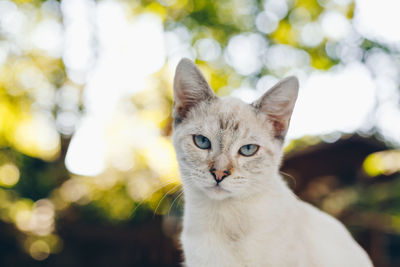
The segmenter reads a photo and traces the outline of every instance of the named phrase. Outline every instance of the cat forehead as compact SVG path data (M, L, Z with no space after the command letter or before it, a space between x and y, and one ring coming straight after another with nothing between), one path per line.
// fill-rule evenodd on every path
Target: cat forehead
M223 97L207 103L200 103L197 108L194 109L188 121L197 121L197 123L209 129L227 131L237 131L244 128L254 128L255 124L259 125L259 114L257 114L256 109L249 104L245 103L239 99L231 97Z

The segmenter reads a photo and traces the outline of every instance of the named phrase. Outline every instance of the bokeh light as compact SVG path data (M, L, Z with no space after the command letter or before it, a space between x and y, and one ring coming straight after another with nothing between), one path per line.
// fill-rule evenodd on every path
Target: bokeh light
M20 177L20 173L19 170L14 164L10 163L3 164L5 165L0 166L0 186L7 187L11 187L18 183Z
M385 249L391 246L397 248L400 226L399 193L400 100L399 21L397 0L266 0L202 1L168 0L150 1L104 0L0 0L0 228L0 234L9 233L32 259L46 263L58 259L72 259L68 264L81 266L71 247L79 247L76 240L86 244L110 230L109 240L114 239L112 229L135 229L128 234L115 231L115 239L128 240L138 232L147 233L146 240L152 240L151 232L177 239L183 201L181 183L175 154L170 138L172 130L172 85L176 66L183 56L195 61L218 96L232 95L250 103L285 76L296 75L300 81L300 92L285 144L287 159L283 164L285 171L297 181L296 194L345 222L377 262L376 266L399 266L400 258ZM151 227L161 224L156 231L138 231L141 224ZM111 264L116 263L130 257L117 254ZM135 239L132 249L140 248L141 240ZM128 254L147 258L141 254L150 249ZM293 157L299 165L290 168ZM111 255L112 248L108 247L107 252L100 255ZM154 258L158 251L151 251L149 258ZM171 251L160 245L165 254ZM305 168L309 177L302 177ZM146 266L135 262L129 265ZM90 255L87 248L80 250Z
M37 260L41 261L45 259L49 256L50 252L50 250L49 246L45 241L41 240L35 240L31 245L29 251L32 257L33 258Z

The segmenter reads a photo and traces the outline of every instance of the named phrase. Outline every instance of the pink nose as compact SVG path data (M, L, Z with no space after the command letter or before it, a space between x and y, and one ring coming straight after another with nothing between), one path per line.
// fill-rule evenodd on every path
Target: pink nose
M217 183L218 184L225 178L231 174L232 173L228 170L218 170L213 167L210 169L210 173L213 175L214 179Z

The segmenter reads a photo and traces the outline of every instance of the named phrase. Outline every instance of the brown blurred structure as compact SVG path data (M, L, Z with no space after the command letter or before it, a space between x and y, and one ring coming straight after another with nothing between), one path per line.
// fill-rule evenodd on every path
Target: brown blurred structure
M359 135L352 135L344 137L333 143L322 143L294 151L285 155L285 159L281 170L294 178L296 183L293 189L302 199L315 204L318 204L317 200L324 195L317 196L317 192L313 191L316 183L324 183L329 187L330 191L340 187L357 184L367 184L371 181L362 170L362 164L366 157L372 153L389 149L384 143L373 137L363 137Z
M363 137L356 134L343 137L334 143L322 143L292 152L287 154L281 170L284 176L289 176L288 182L300 198L315 205L336 217L344 223L356 239L366 250L374 262L375 266L384 267L400 266L400 236L392 231L389 214L380 214L367 211L362 207L355 205L351 206L350 202L346 207L339 207L343 202L348 202L346 195L360 194L357 198L367 198L368 191L373 191L379 184L388 187L392 181L399 178L398 173L386 176L371 178L361 168L366 157L372 153L387 150L389 146L375 137ZM385 203L369 203L377 208ZM329 203L336 204L339 208L329 207ZM336 198L337 203L328 201ZM398 207L398 203L390 203ZM349 200L353 202L357 200Z

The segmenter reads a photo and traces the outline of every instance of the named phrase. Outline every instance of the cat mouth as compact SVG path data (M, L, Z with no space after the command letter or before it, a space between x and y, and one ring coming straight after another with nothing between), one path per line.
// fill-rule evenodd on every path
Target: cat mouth
M218 184L213 185L215 186L210 186L206 188L212 191L212 192L219 193L231 193L230 191L223 188Z

